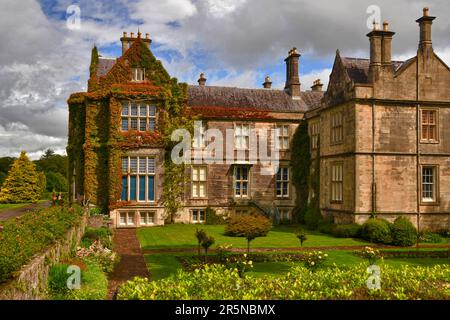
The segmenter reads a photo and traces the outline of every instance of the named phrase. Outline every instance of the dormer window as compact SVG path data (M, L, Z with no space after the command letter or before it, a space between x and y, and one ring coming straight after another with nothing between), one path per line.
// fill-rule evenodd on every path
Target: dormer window
M139 82L146 80L145 79L145 69L141 68L132 68L132 81Z

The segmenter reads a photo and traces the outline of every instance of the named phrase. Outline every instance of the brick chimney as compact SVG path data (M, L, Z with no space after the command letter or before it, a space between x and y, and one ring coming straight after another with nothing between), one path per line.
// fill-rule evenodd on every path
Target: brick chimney
M301 88L299 77L299 59L301 55L298 53L295 47L289 51L288 56L285 60L286 64L286 77L285 90L292 98L296 99L300 98Z
M314 91L322 91L323 84L322 84L320 79L318 79L313 82L313 86L311 86L311 90Z
M201 73L199 77L198 82L200 86L205 86L207 78L205 77L204 73Z
M138 39L142 39L140 40L147 44L147 45L149 49L152 41L150 38L148 33L145 34L145 38L140 37L142 36L141 32L138 32L138 38L134 37L134 32L130 32L130 36L127 36L127 32L123 32L123 36L120 39L120 40L122 44L122 55L131 47L132 43Z
M427 7L423 9L423 16L417 20L415 21L419 23L420 29L420 37L419 50L425 51L426 50L432 50L432 24L434 19L435 21L435 17L429 16L429 10Z
M267 76L266 75L265 80L263 84L263 87L266 89L271 89L272 83L272 82L269 76Z

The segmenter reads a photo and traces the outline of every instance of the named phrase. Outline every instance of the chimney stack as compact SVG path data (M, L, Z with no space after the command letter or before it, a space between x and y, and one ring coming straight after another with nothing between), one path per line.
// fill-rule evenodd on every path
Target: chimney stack
M322 84L320 79L318 79L313 82L313 86L311 87L312 91L322 91L323 84Z
M395 32L393 32L389 31L389 26L388 22L384 22L383 24L382 41L382 66L385 67L392 67L392 39L395 34Z
M132 31L128 37L127 32L123 32L123 35L120 39L120 40L122 44L122 55L131 47L132 43L138 39L146 44L150 50L150 46L152 41L150 38L148 33L145 34L145 38L141 38L142 33L138 31L138 37L136 38L135 39L134 34Z
M271 89L272 82L269 76L266 76L265 78L265 82L263 83L263 87L266 89Z
M201 73L199 77L198 82L200 86L205 86L207 78L206 80L206 78L204 74L205 73Z
M299 99L301 91L301 86L299 78L299 59L301 55L298 53L295 47L289 51L288 56L285 60L286 64L286 76L285 91L294 99Z
M415 22L419 23L420 29L420 39L419 50L423 50L431 49L432 51L432 24L434 19L435 21L435 17L429 16L429 10L426 6L423 10L423 17L420 18Z

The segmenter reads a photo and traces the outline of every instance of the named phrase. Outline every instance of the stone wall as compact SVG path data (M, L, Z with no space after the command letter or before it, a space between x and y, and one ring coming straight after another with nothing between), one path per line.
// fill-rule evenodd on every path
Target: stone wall
M88 219L85 213L79 225L71 228L63 239L58 241L44 252L34 258L18 272L15 278L0 287L0 300L35 300L46 299L47 291L48 274L51 267L56 263L69 256L72 251L78 246L84 233Z

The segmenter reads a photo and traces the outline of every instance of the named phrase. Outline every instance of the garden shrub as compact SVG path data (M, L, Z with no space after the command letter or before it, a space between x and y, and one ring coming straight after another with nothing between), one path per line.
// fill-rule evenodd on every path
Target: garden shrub
M67 280L70 275L67 272L69 265L65 264L56 264L49 270L48 281L48 285L49 293L53 299L61 299L67 294L68 290L67 284Z
M450 265L439 265L431 267L415 266L397 266L381 265L382 285L379 290L370 290L367 286L367 263L354 266L340 267L336 266L318 269L314 273L304 267L293 267L289 273L275 278L267 276L261 277L240 277L237 269L219 265L207 266L194 272L181 271L177 274L169 278L156 281L140 278L135 278L119 287L118 299L123 300L267 300L319 300L342 299L383 299L387 300L397 299L402 300L425 299L432 300L437 299L450 300L450 291L445 287L449 284L450 272Z
M443 242L444 239L443 238L440 234L431 232L422 232L419 237L420 242L429 243L439 243Z
M397 246L411 246L417 242L417 231L413 224L406 218L402 217L398 217L391 226L392 238L393 238L392 243Z
M311 230L317 230L323 218L319 210L313 206L309 206L306 211L304 219L305 219L305 223L307 228Z
M268 233L272 227L272 221L268 218L264 216L260 215L247 214L230 218L225 228L225 234L229 236L244 237L247 239L247 253L250 249L250 242L258 237L265 237Z
M215 210L210 207L207 207L205 211L205 224L208 225L221 225L226 224L226 220L224 216L220 215L217 214Z
M104 246L110 249L112 249L112 241L111 237L112 235L112 231L108 228L104 227L96 228L92 228L88 227L90 228L86 228L85 232L82 238L82 246L87 247L91 245L96 241L100 241Z
M365 223L364 223L361 230L361 234L363 238L371 242L375 243L390 244L392 243L392 239L390 223L386 220L377 218L372 218L374 219L370 219Z
M341 225L335 225L332 230L332 235L339 238L357 238L361 236L361 231L362 227L358 224L345 224Z
M119 256L114 252L104 246L101 242L97 240L88 248L78 247L76 254L77 258L80 258L86 261L93 262L97 264L101 267L103 271L107 273L113 271L115 264L119 261Z
M6 281L12 276L13 272L18 270L32 259L34 255L39 253L59 239L64 237L69 228L80 223L83 212L81 208L77 206L70 208L57 206L29 212L18 218L7 220L3 225L3 229L0 233L0 283Z
M319 220L318 229L321 233L330 234L331 234L333 229L335 225L332 217L324 217L324 218Z

